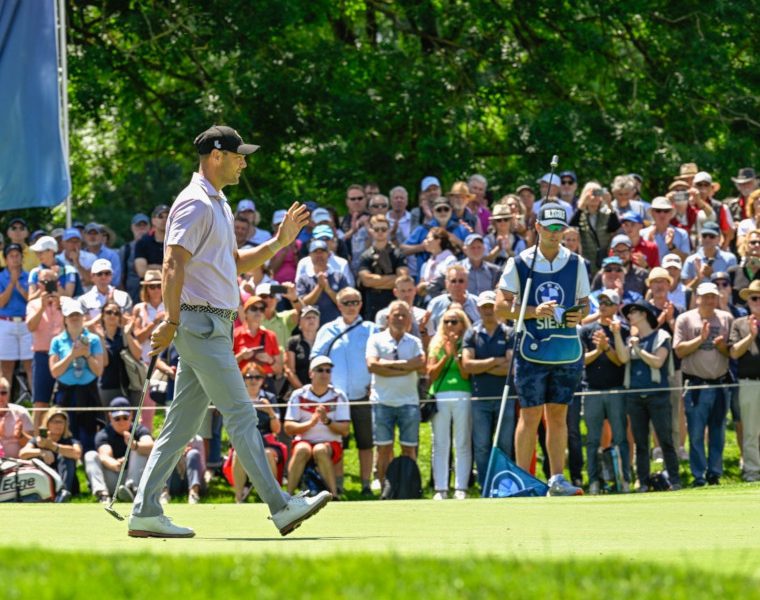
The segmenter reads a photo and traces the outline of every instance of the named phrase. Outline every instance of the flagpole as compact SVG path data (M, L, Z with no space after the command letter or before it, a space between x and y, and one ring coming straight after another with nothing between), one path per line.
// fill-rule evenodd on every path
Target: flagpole
M65 0L57 0L56 6L58 35L59 91L60 122L63 152L66 166L70 176L70 163L68 97L67 45L66 40L66 17ZM70 228L72 224L72 214L71 191L65 200L66 212L66 227Z

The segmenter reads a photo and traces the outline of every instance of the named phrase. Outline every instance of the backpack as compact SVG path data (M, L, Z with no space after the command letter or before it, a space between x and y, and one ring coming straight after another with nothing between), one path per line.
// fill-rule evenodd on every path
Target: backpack
M616 444L603 450L600 448L598 451L600 468L600 488L607 493L621 493L623 489L623 468L619 448Z
M0 502L54 502L57 494L63 487L62 481L58 473L39 459L33 459L29 461L6 457L0 459Z
M388 466L385 477L384 486L380 498L384 500L391 499L418 499L422 497L421 475L417 464L414 460L407 456L400 456L393 459Z
M328 489L322 477L319 473L313 461L310 461L304 470L301 481L301 487L307 489L312 496L317 494Z

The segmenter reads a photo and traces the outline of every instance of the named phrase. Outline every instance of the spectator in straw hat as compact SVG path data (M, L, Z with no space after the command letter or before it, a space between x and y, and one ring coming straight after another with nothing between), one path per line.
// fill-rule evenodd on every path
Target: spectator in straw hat
M760 326L760 280L754 280L745 288L739 291L739 295L747 304L750 311L750 315L735 320L731 328L729 339L731 358L738 362L739 397L739 407L742 415L743 433L742 439L743 455L743 479L750 482L760 481L760 401L760 342L758 342L758 330Z
M737 231L737 242L740 246L749 232L760 228L760 188L751 193L747 199L745 209L747 213L747 218L743 220L738 224Z
M665 196L658 196L652 200L651 209L653 224L641 230L641 237L657 245L660 261L669 253L677 254L683 261L692 251L689 236L683 229L674 227L670 224L675 212L672 204Z
M474 194L471 194L466 182L462 181L457 181L452 186L446 197L448 198L452 208L453 214L456 218L472 232L482 233L482 229L478 218L468 209L468 204L475 198Z
M494 205L490 219L491 227L485 241L489 249L486 260L501 267L505 264L508 258L520 252L526 248L525 240L516 233L517 222L517 215L507 202L500 202ZM514 197L515 202L519 201Z

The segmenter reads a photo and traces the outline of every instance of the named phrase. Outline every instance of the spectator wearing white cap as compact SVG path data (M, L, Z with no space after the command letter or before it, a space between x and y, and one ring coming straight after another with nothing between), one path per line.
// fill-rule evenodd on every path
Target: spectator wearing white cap
M670 290L668 294L668 300L683 311L691 308L692 290L687 287L681 280L681 273L683 268L683 264L679 256L675 254L669 254L664 257L661 266L669 273L671 280Z
M341 272L330 269L328 262L330 254L326 242L322 240L312 240L309 245L309 258L312 266L311 275L307 272L297 278L296 289L298 296L303 304L313 304L318 306L321 316L321 325L333 320L340 315L337 305L337 293L342 289L349 286L348 280Z
M130 313L132 306L132 300L127 292L117 289L112 285L113 277L112 263L105 258L98 258L91 267L91 277L94 284L92 288L78 299L86 315L86 327L99 320L102 307L109 301L116 303L123 313Z
M713 221L703 223L700 236L701 242L695 253L686 259L683 267L681 277L689 289L694 289L701 283L709 281L714 272L726 272L731 267L737 264L736 256L729 252L721 250L719 246L720 240L720 230L718 224Z
M661 262L665 255L672 253L677 255L683 260L692 252L689 236L685 229L673 227L670 223L675 213L673 206L665 196L658 196L652 200L651 209L653 224L642 229L640 233L641 237L647 241L656 243L658 249L660 261Z
M465 239L464 248L465 257L460 262L468 272L468 292L476 296L486 291L493 291L496 287L501 274L501 271L498 266L484 259L486 248L483 236L477 233L472 233Z
M433 218L432 202L441 195L442 187L439 179L434 176L426 176L421 180L419 198L419 204L411 210L411 217L410 230L414 231L418 226L428 222Z
M284 427L287 434L294 437L291 460L288 469L288 490L290 494L299 486L304 470L312 460L333 497L337 495L335 467L341 460L343 455L342 437L348 435L350 419L349 405L344 393L333 386L331 382L333 364L329 356L316 356L311 361L309 371L311 382L291 394L286 411Z
M703 207L697 212L696 231L699 237L702 225L707 221L714 221L718 223L721 233L721 248L727 250L735 236L735 224L728 206L714 197L721 187L718 182L714 182L710 174L704 171L700 171L694 176L693 185L698 191Z
M539 184L540 192L540 199L533 204L533 214L538 215L544 200L548 198L547 202L558 204L565 210L567 222L569 223L575 212L573 206L559 197L559 193L561 182L560 175L547 173L535 182Z
M25 324L25 317L28 298L28 283L29 275L23 268L23 257L21 245L14 243L9 243L3 249L3 253L6 263L6 268L0 272L0 363L2 370L2 375L9 381L13 381L13 375L16 362L21 360L30 382L32 373L32 337Z
M723 471L723 457L726 417L729 400L729 390L722 386L730 382L729 367L729 334L734 319L730 313L717 309L721 293L713 282L705 282L696 287L697 308L685 312L677 318L674 340L674 350L677 356L682 359L682 369L686 389L684 400L690 444L689 460L695 486L718 484ZM705 430L708 434L709 454L705 454ZM697 386L703 389L690 389Z
M62 301L61 309L64 320L64 330L51 341L49 356L49 367L51 373L57 380L56 404L62 407L93 408L101 405L97 381L103 370L103 346L99 337L84 328L84 312L79 301L67 298ZM97 429L96 412L72 412L68 415L72 433L82 444L84 451L95 449L94 437Z
M57 282L55 288L55 293L71 297L76 291L78 280L78 273L74 267L65 264L55 256L59 245L52 236L42 236L30 247L36 254L40 264L29 273L29 301L40 296L43 290L39 283L40 272L45 269L51 269L56 275ZM49 286L48 293L53 292L53 287Z
M122 278L121 263L118 253L104 243L105 236L104 235L105 231L104 226L97 223L91 222L86 225L84 231L84 240L86 244L86 250L91 253L98 259L108 260L111 265L112 275L112 280L117 286L121 285Z
M298 238L290 244L280 249L269 261L269 268L272 274L272 278L276 281L283 283L289 282L295 284L296 276L296 270L299 259L299 252L303 244ZM283 209L274 211L272 219L273 230L276 230L285 218L287 211Z
M62 240L63 246L63 251L56 256L59 261L76 269L83 287L87 287L91 284L90 275L90 269L96 258L96 256L82 248L83 240L81 232L75 227L65 229ZM74 293L74 298L81 294L84 290L77 287Z
M272 233L258 227L261 217L256 208L255 201L248 199L243 199L238 203L236 211L236 217L241 216L246 219L251 227L252 232L248 241L254 247L264 243L272 238Z

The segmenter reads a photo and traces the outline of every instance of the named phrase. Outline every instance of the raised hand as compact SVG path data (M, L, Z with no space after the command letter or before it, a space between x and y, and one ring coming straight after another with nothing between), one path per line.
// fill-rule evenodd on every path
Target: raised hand
M709 324L707 320L703 320L702 324L702 328L700 334L700 339L704 342L705 340L706 342L709 337L710 333L710 328Z
M282 248L290 244L295 240L302 228L308 224L310 218L310 214L307 207L295 201L288 210L284 219L280 225L277 232L276 237Z

